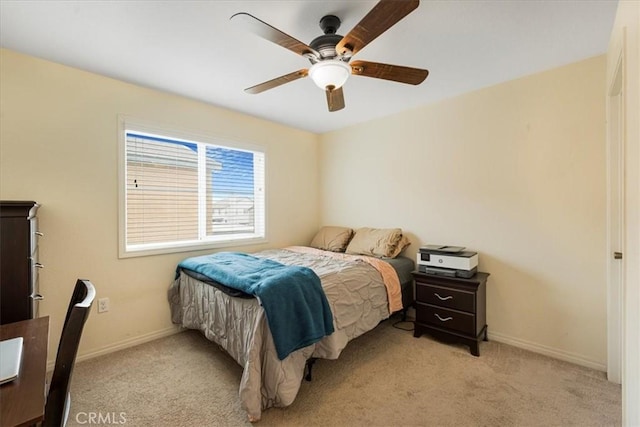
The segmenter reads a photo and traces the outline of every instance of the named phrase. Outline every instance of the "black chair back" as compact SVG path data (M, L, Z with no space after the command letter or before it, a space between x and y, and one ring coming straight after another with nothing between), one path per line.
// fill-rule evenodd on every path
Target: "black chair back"
M69 387L77 353L84 325L89 314L91 306L96 294L94 286L90 281L78 279L67 311L58 348L53 374L47 396L43 426L64 426L67 420L70 402L69 393Z

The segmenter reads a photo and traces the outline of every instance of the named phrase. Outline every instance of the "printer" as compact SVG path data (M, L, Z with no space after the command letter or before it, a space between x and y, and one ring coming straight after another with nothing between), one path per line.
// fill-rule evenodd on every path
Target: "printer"
M417 259L418 271L422 273L452 277L470 278L476 274L478 262L478 252L466 251L464 247L439 245L428 245L419 248L417 255Z

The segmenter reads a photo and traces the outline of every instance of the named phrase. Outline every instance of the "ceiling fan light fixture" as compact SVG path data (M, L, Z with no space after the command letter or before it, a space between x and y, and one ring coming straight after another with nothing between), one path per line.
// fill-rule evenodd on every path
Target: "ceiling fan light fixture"
M333 89L337 89L343 86L351 73L351 66L340 60L324 60L314 64L309 70L309 75L316 85L323 90L325 90L329 87Z

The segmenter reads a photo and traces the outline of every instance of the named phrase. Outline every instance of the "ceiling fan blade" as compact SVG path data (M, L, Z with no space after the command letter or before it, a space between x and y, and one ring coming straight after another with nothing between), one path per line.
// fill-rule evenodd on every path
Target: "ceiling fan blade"
M337 111L342 109L345 107L343 90L341 86L340 88L334 89L326 89L325 91L327 100L328 110L331 112Z
M300 78L306 77L308 74L308 69L302 69L276 78L259 84L245 89L245 92L252 94L257 94L262 92L276 87L286 83L294 81Z
M417 8L419 4L419 0L381 0L335 47L337 53L341 55L350 52L351 56L355 54L380 35L398 22L411 12Z
M357 75L388 80L408 84L417 85L423 82L429 74L429 70L380 63L365 61L352 61L350 64L352 68L352 74Z
M232 15L230 20L238 23L251 32L265 39L283 47L301 56L312 55L319 58L320 54L309 46L274 27L247 13L242 12Z

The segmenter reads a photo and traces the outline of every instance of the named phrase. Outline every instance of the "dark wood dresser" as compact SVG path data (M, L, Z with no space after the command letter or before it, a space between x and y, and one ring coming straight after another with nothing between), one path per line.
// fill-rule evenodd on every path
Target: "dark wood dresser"
M0 324L5 324L33 318L38 316L38 301L43 298L39 295L38 282L38 270L43 267L38 261L38 238L43 234L38 231L36 212L39 206L35 201L0 201Z
M413 272L416 285L416 318L414 332L414 337L419 337L424 333L429 333L437 337L460 341L470 346L471 355L479 356L479 343L481 339L487 340L486 308L486 284L489 274L479 272L469 279L448 277L417 272Z

